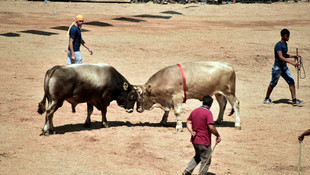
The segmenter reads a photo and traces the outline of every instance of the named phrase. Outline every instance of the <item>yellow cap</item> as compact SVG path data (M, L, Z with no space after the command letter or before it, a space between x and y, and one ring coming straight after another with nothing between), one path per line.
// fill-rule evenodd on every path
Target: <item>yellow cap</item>
M84 21L84 17L82 15L78 15L77 17L76 15L76 21Z

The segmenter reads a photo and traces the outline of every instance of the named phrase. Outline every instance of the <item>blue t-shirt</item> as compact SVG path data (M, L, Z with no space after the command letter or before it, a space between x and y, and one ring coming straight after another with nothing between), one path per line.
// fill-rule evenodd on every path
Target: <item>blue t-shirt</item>
M73 48L74 52L79 51L80 51L81 37L81 32L79 28L74 25L71 28L69 34L71 39L72 37L73 41ZM68 50L72 51L70 49L70 45L68 48Z
M288 58L289 57L287 53L288 52L288 48L287 43L284 43L280 41L275 45L274 49L275 59L274 67L275 66L279 66L277 67L283 68L287 67L287 63L281 60L280 59L277 53L279 51L281 51L284 58Z

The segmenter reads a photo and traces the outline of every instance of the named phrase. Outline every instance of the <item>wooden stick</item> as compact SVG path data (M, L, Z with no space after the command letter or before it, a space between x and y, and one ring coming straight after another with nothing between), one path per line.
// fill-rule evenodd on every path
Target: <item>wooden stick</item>
M298 64L297 69L297 89L299 89L299 75L300 69ZM296 48L297 62L299 65L300 63L300 59L298 55L298 48Z
M301 143L303 142L299 141L299 158L298 171L298 175L300 175L300 171L301 157Z
M200 174L206 166L210 160L210 159L215 148L217 144L216 142L212 150L211 151L211 152L205 164L202 169L201 169L197 175L201 175Z

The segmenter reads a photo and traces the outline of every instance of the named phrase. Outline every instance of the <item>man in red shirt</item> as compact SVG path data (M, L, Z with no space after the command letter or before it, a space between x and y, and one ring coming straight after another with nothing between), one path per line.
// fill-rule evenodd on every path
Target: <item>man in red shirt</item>
M195 150L195 155L192 159L188 164L187 168L184 170L183 175L191 175L195 167L201 162L200 170L198 175L205 175L209 169L211 162L211 158L208 163L207 160L210 155L212 150L211 147L211 133L216 136L216 144L220 142L221 138L214 125L213 116L210 110L211 105L212 107L213 100L211 96L205 96L203 99L203 106L196 109L191 113L187 120L187 128L191 135L191 141ZM205 166L206 162L208 164Z

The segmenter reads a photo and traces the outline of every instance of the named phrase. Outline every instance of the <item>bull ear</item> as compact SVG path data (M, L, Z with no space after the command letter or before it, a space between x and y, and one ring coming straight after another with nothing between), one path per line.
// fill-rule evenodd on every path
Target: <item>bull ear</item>
M147 93L150 94L151 94L151 85L149 85L151 84L147 85L146 90Z
M128 84L129 83L125 82L123 84L123 88L126 92L128 89Z

